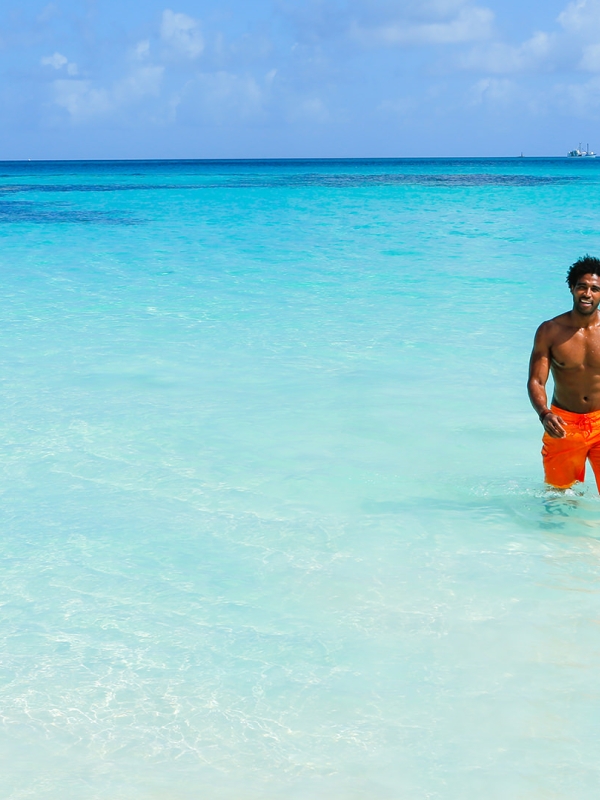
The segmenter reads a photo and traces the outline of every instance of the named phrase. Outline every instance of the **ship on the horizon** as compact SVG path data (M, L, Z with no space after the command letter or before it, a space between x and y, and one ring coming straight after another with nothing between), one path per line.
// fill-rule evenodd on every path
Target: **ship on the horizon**
M586 151L582 150L582 145L580 141L579 148L572 150L567 153L568 157L588 157L595 158L596 156L595 152L591 151L589 148L589 142L586 146Z

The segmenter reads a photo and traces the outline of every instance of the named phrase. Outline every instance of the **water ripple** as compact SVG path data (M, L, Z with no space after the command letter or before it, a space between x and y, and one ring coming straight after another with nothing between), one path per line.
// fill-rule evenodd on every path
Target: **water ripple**
M139 220L105 211L87 210L65 207L58 207L47 204L44 205L25 201L0 201L0 223L26 222L33 223L87 223L115 225L132 225L139 224Z

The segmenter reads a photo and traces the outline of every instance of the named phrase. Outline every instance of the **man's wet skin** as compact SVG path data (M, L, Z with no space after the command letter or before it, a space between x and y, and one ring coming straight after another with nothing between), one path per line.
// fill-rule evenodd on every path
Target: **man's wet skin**
M530 363L529 396L542 421L545 430L552 438L562 438L566 435L563 418L548 409L545 385L551 371L555 385L552 404L567 411L582 414L600 410L600 293L600 275L589 273L582 276L571 290L573 301L572 310L543 323L537 331Z

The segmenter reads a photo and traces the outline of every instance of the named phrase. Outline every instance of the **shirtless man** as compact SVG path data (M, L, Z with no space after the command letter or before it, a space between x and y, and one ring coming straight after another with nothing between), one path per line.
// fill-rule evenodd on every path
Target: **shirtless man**
M530 362L528 391L531 402L544 428L542 455L546 482L556 488L565 489L584 479L586 459L590 461L600 491L600 311L600 259L586 255L573 264L568 273L567 280L573 299L573 309L543 323L537 330ZM547 405L546 385L550 370L554 380L554 390L551 407Z

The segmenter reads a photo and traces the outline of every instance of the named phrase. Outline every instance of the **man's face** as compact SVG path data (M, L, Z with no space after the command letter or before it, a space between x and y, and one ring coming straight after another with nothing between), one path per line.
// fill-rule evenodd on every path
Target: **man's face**
M588 316L594 313L600 304L600 275L589 273L582 276L571 290L574 300L574 310L583 315Z

